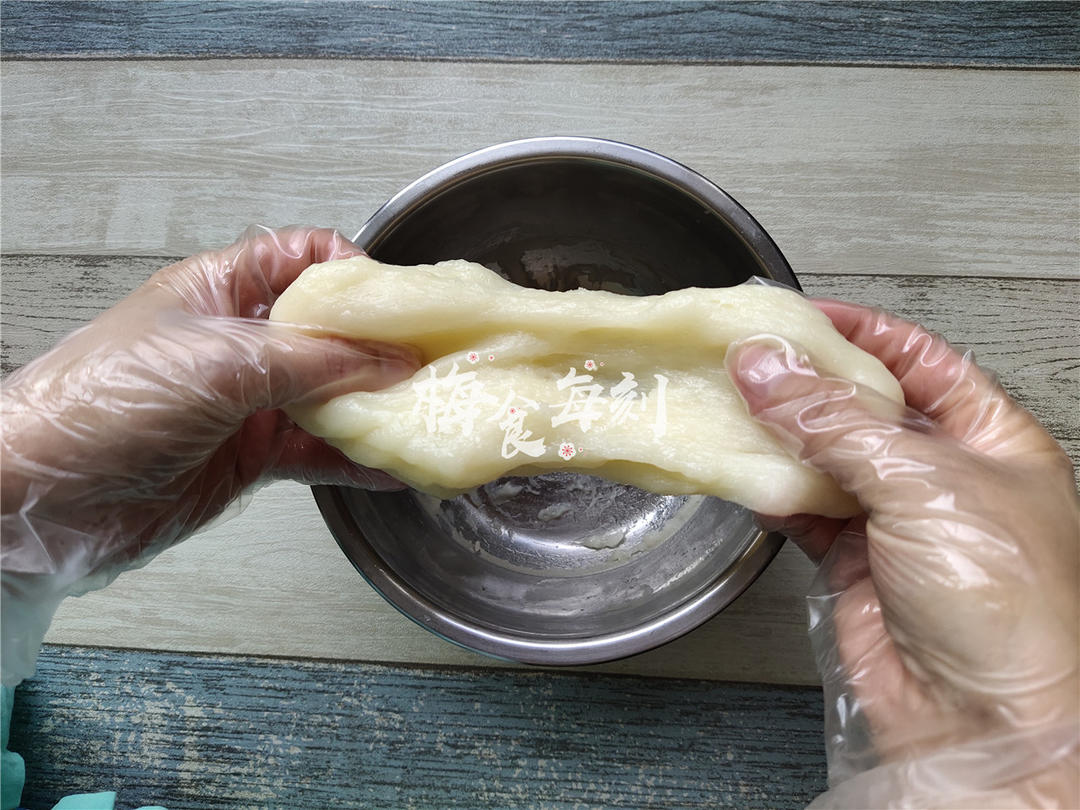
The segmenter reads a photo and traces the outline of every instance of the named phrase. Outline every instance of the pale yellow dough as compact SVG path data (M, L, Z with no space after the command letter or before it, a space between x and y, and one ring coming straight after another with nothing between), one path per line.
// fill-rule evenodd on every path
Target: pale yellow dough
M290 416L309 432L324 438L361 465L384 469L412 487L440 497L450 497L500 477L572 469L667 494L709 493L767 514L815 513L837 517L855 514L858 505L828 477L794 460L747 412L724 368L724 354L732 341L760 333L779 335L804 347L818 367L873 388L897 402L904 402L899 384L881 363L845 340L822 313L793 291L762 285L672 291L662 296L634 297L599 291L553 292L522 288L477 264L458 260L414 267L389 266L361 257L313 265L287 289L272 309L271 319L315 326L348 336L411 344L422 352L426 365L409 380L383 391L350 393L321 404L289 408Z

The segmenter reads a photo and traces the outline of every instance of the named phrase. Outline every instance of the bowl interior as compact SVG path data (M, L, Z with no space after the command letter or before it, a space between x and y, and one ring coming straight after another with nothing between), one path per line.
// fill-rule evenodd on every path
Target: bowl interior
M648 296L690 286L711 287L736 285L756 274L771 277L774 273L726 219L672 183L637 168L589 159L560 157L546 160L538 159L497 168L464 179L415 206L388 231L375 236L367 251L382 262L409 265L462 257L485 265L524 286L561 291L581 287Z
M749 511L717 498L661 496L587 476L558 472L531 478L506 478L445 502L416 492L378 493L324 488L315 494L347 556L384 596L421 623L473 649L538 663L583 663L637 652L686 631L726 604L769 562L778 544L762 544L763 534ZM375 259L403 265L462 258L478 262L525 286L561 291L582 286L640 296L690 286L712 287L739 284L755 274L794 283L782 258L771 267L717 209L725 200L706 201L643 168L593 158L554 156L485 167L390 202L401 209L374 232L366 227L360 238ZM663 630L664 618L678 612L730 574L734 565L754 568L738 589L714 598L703 614ZM651 624L656 631L599 649L586 644L560 657L544 653L544 644L624 635ZM526 653L503 643L509 638L526 645Z

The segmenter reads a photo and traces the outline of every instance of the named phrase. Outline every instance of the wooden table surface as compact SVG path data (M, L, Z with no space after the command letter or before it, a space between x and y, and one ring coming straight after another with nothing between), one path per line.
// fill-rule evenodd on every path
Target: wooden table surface
M7 374L124 295L160 266L202 249L226 245L250 223L327 225L352 235L385 199L423 173L462 153L515 138L549 134L591 135L633 143L677 159L724 187L770 231L808 292L884 306L967 345L1079 461L1080 275L1080 5L1074 3L448 2L413 3L5 2L2 6L2 369ZM261 490L243 514L184 543L104 590L63 604L51 630L38 675L19 691L12 747L26 754L31 773L24 804L41 808L66 791L121 788L121 807L157 802L171 807L467 806L594 807L799 806L825 787L819 689L805 630L804 596L814 570L794 549L786 548L752 589L715 620L660 650L585 671L526 671L450 646L397 614L362 581L339 552L305 487L282 482Z

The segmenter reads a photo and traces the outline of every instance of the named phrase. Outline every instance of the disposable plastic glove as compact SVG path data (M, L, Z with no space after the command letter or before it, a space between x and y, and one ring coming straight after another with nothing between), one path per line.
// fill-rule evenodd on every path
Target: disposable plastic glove
M387 475L357 467L332 448L298 429L277 408L311 398L318 401L339 392L377 389L410 377L419 365L412 349L322 336L264 320L277 297L309 264L358 254L360 250L334 231L295 228L277 231L253 227L231 248L194 257L159 271L123 301L8 378L2 392L2 622L3 684L12 685L31 674L38 648L58 604L65 595L89 591L191 534L257 482L278 478L376 488L396 486Z
M849 522L804 516L764 519L799 543L821 566L810 597L811 636L825 688L830 790L811 807L1079 807L1078 618L1080 521L1072 464L1032 415L1016 405L993 379L939 337L886 313L853 305L816 301L846 338L883 361L902 384L910 411L898 414L874 394L843 380L821 376L798 349L774 338L756 337L728 350L726 364L751 413L772 430L800 458L831 475L860 501L866 514Z

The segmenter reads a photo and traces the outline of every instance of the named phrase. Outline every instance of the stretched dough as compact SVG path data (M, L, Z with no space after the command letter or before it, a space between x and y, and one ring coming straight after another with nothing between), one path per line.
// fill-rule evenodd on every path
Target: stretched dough
M310 325L349 336L413 344L428 363L409 380L383 391L350 393L324 403L288 409L291 417L306 430L324 438L361 465L384 469L412 487L440 497L450 497L505 475L528 475L567 467L665 494L711 494L768 514L814 513L838 517L857 513L857 504L828 477L796 461L748 415L723 366L726 349L736 339L762 333L779 334L803 346L820 367L871 387L900 403L904 399L898 383L879 361L846 341L824 315L795 292L765 285L680 290L654 297L634 297L599 291L552 292L519 287L480 265L458 260L414 267L391 266L360 257L314 265L306 270L275 303L270 319Z

